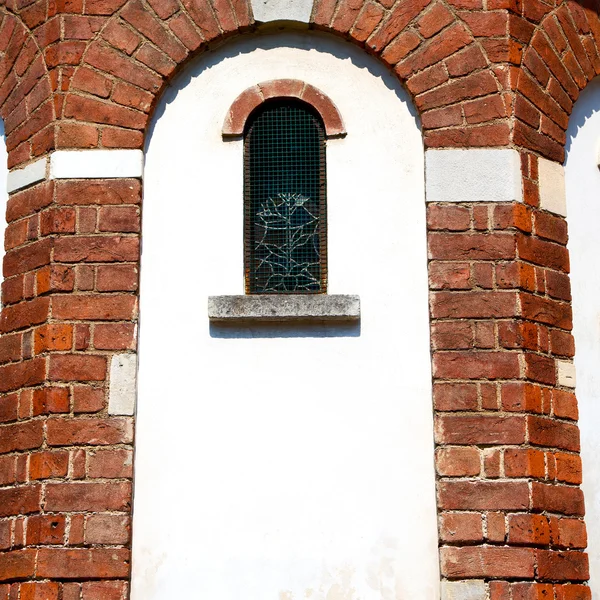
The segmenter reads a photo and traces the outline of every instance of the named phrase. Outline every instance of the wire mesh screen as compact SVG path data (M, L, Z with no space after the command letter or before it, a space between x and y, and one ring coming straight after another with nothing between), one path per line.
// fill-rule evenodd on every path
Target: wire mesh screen
M253 117L245 137L245 246L246 284L248 293L318 293L326 291L325 155L324 127L318 116L303 102L287 101L266 102Z

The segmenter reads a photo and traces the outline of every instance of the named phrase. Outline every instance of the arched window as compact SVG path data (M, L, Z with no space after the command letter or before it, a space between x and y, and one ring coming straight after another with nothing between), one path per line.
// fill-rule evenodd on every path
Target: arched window
M287 98L263 102L249 117L244 134L245 265L246 291L251 294L325 293L327 280L326 245L326 184L325 129L320 115L308 104L296 99Z

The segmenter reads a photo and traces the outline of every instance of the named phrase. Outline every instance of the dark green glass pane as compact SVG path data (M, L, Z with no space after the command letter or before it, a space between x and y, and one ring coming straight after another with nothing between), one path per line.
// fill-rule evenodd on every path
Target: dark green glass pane
M301 102L275 102L265 104L263 109L254 117L246 135L245 156L246 245L249 291L253 293L317 293L322 291L322 277L323 219L325 182L324 131L319 118Z

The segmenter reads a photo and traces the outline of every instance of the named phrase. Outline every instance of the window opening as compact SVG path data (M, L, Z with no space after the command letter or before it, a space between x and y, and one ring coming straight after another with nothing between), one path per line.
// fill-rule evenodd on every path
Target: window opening
M320 116L306 103L293 99L266 101L249 118L244 139L245 260L246 292L252 294L326 293L326 187L325 130Z

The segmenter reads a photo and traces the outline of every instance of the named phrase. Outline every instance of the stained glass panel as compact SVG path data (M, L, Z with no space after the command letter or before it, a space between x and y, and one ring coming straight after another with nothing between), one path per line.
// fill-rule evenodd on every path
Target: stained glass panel
M314 293L325 292L325 150L324 129L319 116L306 104L293 100L266 102L251 118L245 137L245 239L247 292L252 293Z

